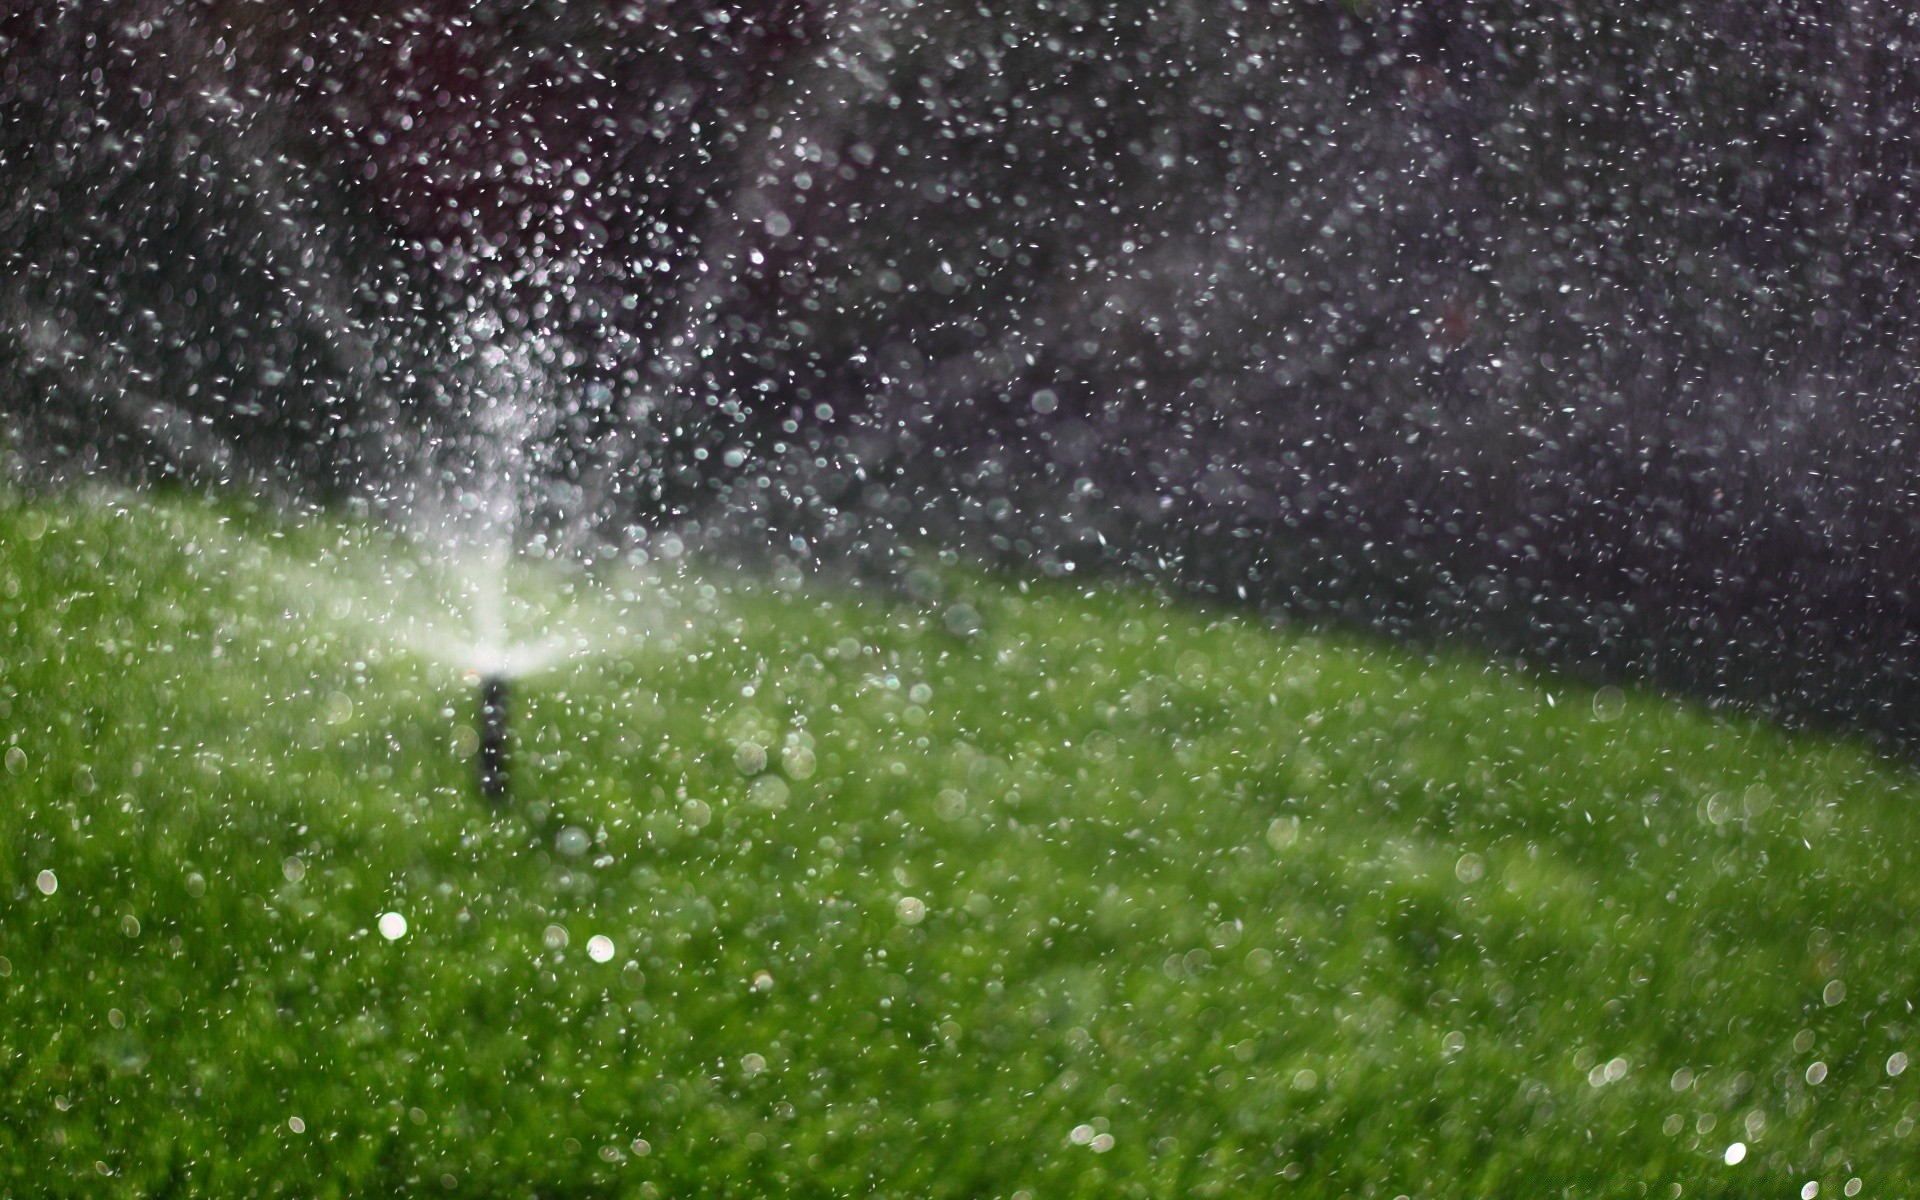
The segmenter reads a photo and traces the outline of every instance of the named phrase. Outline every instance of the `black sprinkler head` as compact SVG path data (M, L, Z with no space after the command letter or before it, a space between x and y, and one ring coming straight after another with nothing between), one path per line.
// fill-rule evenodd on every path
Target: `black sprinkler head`
M490 675L482 678L480 685L479 738L476 762L480 792L489 800L499 800L505 797L508 787L508 755L509 721L507 680L502 676Z

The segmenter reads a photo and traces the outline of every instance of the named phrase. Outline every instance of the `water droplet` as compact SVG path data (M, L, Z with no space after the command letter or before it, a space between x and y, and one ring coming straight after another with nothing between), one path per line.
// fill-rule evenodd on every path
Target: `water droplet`
M611 939L604 935L593 935L589 940L586 947L588 956L595 963L604 963L610 961L616 953L615 945Z
M409 926L406 917L398 912L391 911L380 914L377 923L380 934L389 941L397 941L407 934Z
M1840 1004L1846 997L1846 988L1843 981L1836 979L1829 982L1823 990L1822 997L1824 1004L1831 1007Z
M958 603L947 608L943 616L943 623L949 632L962 637L971 636L979 632L982 626L979 614L973 606L963 603Z
M927 907L923 901L915 897L903 897L897 902L896 909L899 920L906 925L917 925L923 921L927 914Z
M1747 1155L1747 1146L1742 1142L1737 1141L1730 1144L1726 1149L1724 1155L1724 1160L1727 1165L1737 1165L1744 1161Z
M8 773L17 776L24 772L28 763L27 755L23 749L17 746L13 746L8 749L5 755L5 767Z
M289 882L298 883L303 879L306 872L305 863L297 856L290 856L283 861L282 868L283 877Z
M44 869L38 873L35 882L35 886L40 893L47 896L53 895L58 890L58 880L55 872L50 869Z
M565 948L569 943L569 933L563 926L556 924L551 924L544 929L542 937L543 943L547 949L557 951Z
M1907 1068L1909 1061L1908 1055L1903 1052L1895 1052L1888 1059L1885 1066L1886 1073L1890 1077L1896 1077L1903 1073Z
M796 780L804 780L812 776L817 768L817 759L814 751L808 747L795 745L785 748L782 753L782 766L789 778Z
M790 788L786 781L776 775L763 775L753 780L749 790L751 799L754 804L769 811L779 811L785 809L790 797Z
M1471 884L1481 879L1485 873L1484 860L1476 854L1466 853L1458 859L1455 866L1456 877L1463 883Z
M290 1116L287 1123L290 1131L296 1134L304 1133L306 1129L306 1125L303 1119L298 1116Z
M1828 1068L1824 1062L1816 1061L1807 1068L1805 1075L1806 1080L1809 1085L1818 1085L1826 1079L1828 1072Z
M767 764L767 754L764 747L754 742L741 742L735 748L734 759L736 766L742 773L750 776L757 775L765 769Z
M766 1059L758 1053L748 1053L741 1058L741 1070L747 1077L754 1077L764 1072L767 1067Z
M1076 1125L1069 1133L1069 1142L1075 1145L1087 1145L1091 1143L1096 1135L1094 1127L1088 1124Z
M576 857L585 853L591 845L591 837L585 830L577 826L566 826L557 833L555 839L555 851L563 856Z
M1269 824L1266 835L1267 841L1274 850L1284 850L1294 845L1298 838L1300 823L1298 817L1289 816L1275 819Z

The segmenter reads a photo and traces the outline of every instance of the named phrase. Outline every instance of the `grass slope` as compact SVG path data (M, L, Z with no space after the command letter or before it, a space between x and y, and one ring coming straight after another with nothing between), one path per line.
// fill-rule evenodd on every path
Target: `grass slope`
M1916 780L1851 748L1673 704L1194 612L1124 589L1011 585L948 572L918 604L687 577L633 590L631 648L524 686L515 798L497 813L471 795L471 691L451 672L384 645L355 614L354 576L378 542L194 507L9 503L0 516L0 1195L1128 1197L1133 1196L1810 1195L1881 1195L1915 1175L1920 1053ZM384 912L405 916L397 941L377 931Z

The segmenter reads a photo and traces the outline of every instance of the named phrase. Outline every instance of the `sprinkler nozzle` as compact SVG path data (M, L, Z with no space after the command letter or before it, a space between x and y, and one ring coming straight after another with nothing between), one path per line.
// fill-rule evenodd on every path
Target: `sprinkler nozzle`
M503 677L489 674L480 681L479 738L476 764L480 791L489 800L500 800L505 796L508 786L508 757L509 717L507 680Z

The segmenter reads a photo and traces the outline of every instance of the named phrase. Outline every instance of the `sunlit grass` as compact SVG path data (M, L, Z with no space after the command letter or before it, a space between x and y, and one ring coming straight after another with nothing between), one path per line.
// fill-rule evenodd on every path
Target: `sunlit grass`
M1779 733L1649 695L1587 688L1189 609L1126 588L1017 585L949 569L921 575L915 600L620 570L551 603L595 606L617 649L521 684L513 798L497 811L473 795L471 685L384 634L354 580L379 578L380 538L177 505L6 503L0 521L0 1188L7 1194L1128 1196L1215 1195L1804 1195L1884 1194L1914 1175L1920 1044L1916 779L1845 744Z

